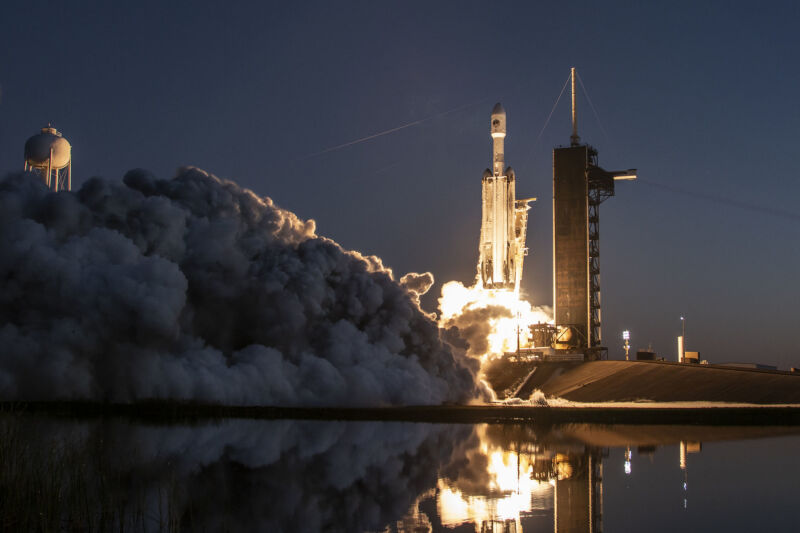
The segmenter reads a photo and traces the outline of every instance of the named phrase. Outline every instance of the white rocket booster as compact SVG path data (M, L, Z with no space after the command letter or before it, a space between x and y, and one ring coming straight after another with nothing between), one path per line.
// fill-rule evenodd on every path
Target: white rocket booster
M501 289L518 291L524 257L527 253L525 242L527 223L528 202L536 199L515 200L515 175L511 167L504 168L504 141L506 134L506 114L501 104L497 103L491 113L490 131L493 142L493 168L485 170L482 180L482 222L479 255L479 278L484 289Z

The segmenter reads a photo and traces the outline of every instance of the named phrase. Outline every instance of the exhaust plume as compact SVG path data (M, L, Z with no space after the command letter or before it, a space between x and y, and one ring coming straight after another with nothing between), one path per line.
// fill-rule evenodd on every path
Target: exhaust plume
M520 348L529 348L530 344L528 333L530 325L538 323L552 321L552 310L546 306L533 306L513 291L484 289L478 281L472 286L467 287L456 280L443 284L439 305L440 312L439 326L449 334L463 339L461 346L465 348L470 357L479 358L485 362L491 357L501 356L505 352L514 350L519 342Z
M380 259L345 250L329 239L316 235L314 220L304 220L245 189L195 168L183 168L173 180L157 179L144 170L129 171L121 184L93 177L76 192L51 193L32 175L14 174L0 181L0 375L0 400L87 399L120 402L157 398L238 404L356 406L466 402L478 394L474 376L476 364L440 338L436 323L421 311L417 301L432 282L430 274L409 274L398 284Z

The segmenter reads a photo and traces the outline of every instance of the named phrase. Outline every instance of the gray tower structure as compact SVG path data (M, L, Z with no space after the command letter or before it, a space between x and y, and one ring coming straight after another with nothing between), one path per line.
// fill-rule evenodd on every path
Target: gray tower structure
M556 348L597 352L602 345L599 252L599 205L615 193L615 180L628 180L636 178L636 170L607 171L598 166L597 151L587 144L581 144L577 131L577 121L575 83L575 68L572 72L572 132L570 146L553 149L553 242L554 306L555 322L557 330L555 344Z

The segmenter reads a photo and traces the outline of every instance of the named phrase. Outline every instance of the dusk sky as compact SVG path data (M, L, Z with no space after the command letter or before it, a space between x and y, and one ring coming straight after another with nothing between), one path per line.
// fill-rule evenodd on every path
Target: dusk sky
M489 113L498 100L507 110L506 162L516 170L518 197L538 196L530 214L523 291L534 305L552 305L552 147L569 143L569 99L566 91L545 130L540 134L572 67L576 67L597 114L581 92L579 103L579 136L599 150L600 165L609 170L639 168L639 181L618 183L616 196L600 207L603 334L612 359L622 357L621 330L630 329L633 349L652 347L674 361L682 314L687 318L687 347L711 362L746 361L800 367L797 335L800 299L800 163L796 145L800 128L799 8L795 2L499 2L136 2L5 2L0 9L0 174L22 170L24 141L50 121L72 143L74 188L94 175L120 181L127 170L140 167L169 178L180 166L193 165L235 182L318 224L317 231L346 247L381 257L398 277L409 271L432 271L437 282L423 303L432 311L443 281L471 282L475 277L481 206L480 176L491 161ZM397 129L364 142L350 142Z

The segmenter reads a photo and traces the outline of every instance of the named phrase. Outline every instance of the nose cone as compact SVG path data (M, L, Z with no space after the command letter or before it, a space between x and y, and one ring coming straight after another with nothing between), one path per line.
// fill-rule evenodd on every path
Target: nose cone
M497 103L494 107L492 111L490 125L490 129L492 137L504 137L506 133L506 112L500 103Z

